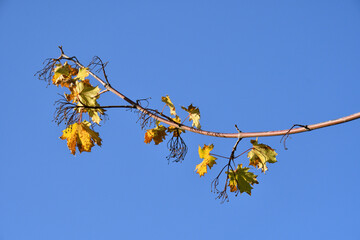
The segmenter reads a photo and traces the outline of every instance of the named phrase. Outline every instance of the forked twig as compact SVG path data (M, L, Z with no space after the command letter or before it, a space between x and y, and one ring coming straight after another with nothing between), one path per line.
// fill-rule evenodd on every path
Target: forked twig
M308 125L294 124L282 137L280 141L280 144L284 139L283 146L284 144L284 149L287 150L289 149L286 146L286 140L288 139L289 135L289 134L294 127L300 127L304 128L308 131L309 131L313 130L309 128Z

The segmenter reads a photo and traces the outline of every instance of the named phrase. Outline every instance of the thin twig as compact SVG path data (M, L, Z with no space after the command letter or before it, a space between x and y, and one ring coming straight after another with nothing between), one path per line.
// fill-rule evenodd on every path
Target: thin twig
M241 156L252 149L253 148L250 148L246 150L237 156L233 158L235 159Z
M110 91L107 89L104 90L98 93L95 97L97 97L104 93Z
M95 109L110 108L129 108L133 109L136 107L129 105L118 105L102 106L90 106L82 105L80 106L75 106L75 108L84 108Z
M215 193L219 195L217 197L219 200L220 198L222 203L228 200L227 187L228 187L229 175L227 174L224 186L224 189L221 191L217 190L217 186L219 183L219 177L226 167L227 169L227 171L225 173L229 173L230 172L230 168L233 172L235 171L231 164L232 163L236 169L236 165L234 159L235 159L234 155L236 151L237 147L239 143L242 139L241 136L241 132L235 123L235 127L238 132L238 138L235 144L232 149L232 151L230 155L228 163L224 166L218 175L213 181L212 184L212 188L214 188Z
M182 121L182 125L189 117L190 115L189 113L187 117L186 115L186 118Z
M212 156L218 157L222 158L229 159L229 157L224 157L226 156L219 155L212 153L209 154Z
M288 131L287 133L283 135L280 141L280 144L284 139L283 146L284 144L284 149L287 150L289 149L286 146L286 142L289 136L289 132L295 127L298 126L296 127L301 127L306 129L306 130L310 131L313 129L311 129L306 125L294 124Z

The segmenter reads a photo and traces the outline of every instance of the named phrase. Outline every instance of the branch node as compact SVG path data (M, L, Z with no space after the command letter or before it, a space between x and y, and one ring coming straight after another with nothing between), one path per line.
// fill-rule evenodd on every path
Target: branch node
M236 150L238 143L242 140L241 136L241 132L235 123L235 128L237 129L238 133L238 138L233 148L231 153L230 160L233 160L234 158L234 154Z

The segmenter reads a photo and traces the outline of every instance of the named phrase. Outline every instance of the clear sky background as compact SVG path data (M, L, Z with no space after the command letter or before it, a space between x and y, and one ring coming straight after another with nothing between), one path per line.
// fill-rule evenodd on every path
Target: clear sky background
M62 45L67 55L75 55L86 65L95 54L109 62L107 70L112 86L133 99L151 98L150 106L162 109L161 96L170 95L177 108L192 103L200 108L202 129L224 132L235 132L234 123L243 131L263 131L285 129L295 124L312 124L348 115L359 111L360 44L360 0L338 1L333 0L315 1L194 1L20 1L0 0L0 63L2 86L0 157L0 240L35 239L244 239L360 239L359 136L360 120L315 131L291 136L287 143L289 150L285 151L279 137L258 139L278 151L278 163L269 166L269 171L264 175L257 171L259 183L253 190L252 195L242 194L237 197L230 194L230 202L222 204L210 190L211 182L225 163L221 158L208 174L200 178L193 170L200 161L197 151L199 145L214 143L214 153L229 155L236 139L220 139L187 133L183 136L190 150L184 162L168 164L166 143L158 146L144 144L144 133L136 122L136 114L122 110L109 111L109 120L96 129L103 140L103 147L94 147L93 152L71 155L64 141L59 139L64 126L59 127L53 122L54 102L64 89L49 86L33 76L46 58L59 56L58 45ZM124 104L121 100L109 94L98 100L102 104ZM239 152L250 147L249 138L239 144ZM239 161L248 162L246 156Z

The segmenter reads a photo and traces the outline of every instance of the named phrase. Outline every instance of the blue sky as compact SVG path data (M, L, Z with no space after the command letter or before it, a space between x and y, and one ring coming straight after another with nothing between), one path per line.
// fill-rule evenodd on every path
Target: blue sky
M1 0L0 5L0 39L3 101L1 122L0 201L0 239L222 239L226 238L279 239L359 239L360 190L358 173L360 159L357 153L360 120L307 133L294 135L287 141L288 151L284 150L279 137L258 139L278 151L278 163L271 165L266 175L257 172L260 184L256 185L251 196L243 194L235 198L232 194L228 203L221 204L210 190L210 184L225 163L221 158L208 174L200 178L193 170L200 161L197 151L199 145L214 143L214 153L229 155L236 139L220 139L187 133L183 136L190 150L184 162L168 164L166 143L158 146L144 144L144 133L136 122L136 114L121 110L108 111L110 119L97 129L103 140L103 146L94 148L93 152L73 156L59 137L64 126L59 127L53 122L54 102L64 90L38 80L33 76L45 59L59 56L58 45L62 45L67 55L75 55L86 65L95 54L109 62L107 72L113 87L133 99L151 98L150 105L155 108L162 108L160 97L169 94L176 106L194 104L200 108L202 129L225 132L235 132L234 123L244 132L286 129L295 124L312 124L348 115L359 111L360 1L118 1L17 1ZM124 104L120 99L108 93L98 101L102 104ZM239 144L239 152L250 147L249 138ZM247 163L245 156L240 162Z

